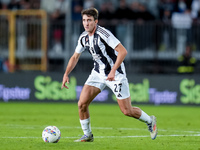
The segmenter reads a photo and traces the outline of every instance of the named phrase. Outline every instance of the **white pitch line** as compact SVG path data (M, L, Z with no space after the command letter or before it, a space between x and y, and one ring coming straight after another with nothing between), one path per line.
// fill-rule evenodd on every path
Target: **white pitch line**
M0 127L3 126L9 127L12 128L17 128L30 129L34 129L39 127L41 128L44 126L36 125L21 125L10 124L6 125L0 125ZM144 128L120 128L104 127L92 127L92 129L103 130L115 130L113 129L122 130L136 130L136 131L138 130L143 131L141 130L145 131L148 129ZM180 132L188 134L200 134L200 131L185 131L172 129L160 129L159 127L159 132L168 132L170 130L170 132L178 133L176 132L180 133ZM74 127L70 126L59 126L59 129L81 129L81 127L79 126Z
M141 136L137 135L135 136L95 136L95 138L136 138L147 137L151 137L148 135L139 135ZM188 136L192 136L199 137L200 135L200 134L183 135L183 134L181 135L177 134L173 134L171 135L157 135L157 137L176 137L181 136L179 137L183 136L182 137ZM0 137L0 138L5 139L18 139L16 138L22 139L37 138L42 138L40 137ZM62 138L66 138L70 139L75 138L79 138L77 137L60 137Z

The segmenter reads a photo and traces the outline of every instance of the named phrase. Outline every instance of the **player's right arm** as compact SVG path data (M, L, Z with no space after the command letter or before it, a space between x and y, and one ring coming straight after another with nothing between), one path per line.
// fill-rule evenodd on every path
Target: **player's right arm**
M69 76L68 76L72 70L73 70L77 63L80 57L81 53L79 53L75 52L70 59L66 68L66 70L63 76L62 87L61 86L62 90L64 86L65 88L69 89L67 88L69 87L64 84L69 83Z
M77 63L80 57L81 53L85 50L83 42L85 37L87 34L87 32L83 32L80 36L78 40L78 44L77 45L74 53L71 57L66 68L66 70L63 76L62 86L61 88L65 87L66 88L68 89L68 87L64 84L69 83L69 77L68 77L71 71L73 70Z

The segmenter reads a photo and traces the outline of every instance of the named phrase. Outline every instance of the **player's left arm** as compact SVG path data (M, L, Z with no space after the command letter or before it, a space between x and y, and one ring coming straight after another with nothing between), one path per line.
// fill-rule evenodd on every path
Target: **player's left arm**
M117 69L118 69L125 58L127 54L127 51L124 46L120 43L115 47L115 49L118 53L116 61L113 67L108 75L107 79L105 80L114 81L115 79L115 73Z

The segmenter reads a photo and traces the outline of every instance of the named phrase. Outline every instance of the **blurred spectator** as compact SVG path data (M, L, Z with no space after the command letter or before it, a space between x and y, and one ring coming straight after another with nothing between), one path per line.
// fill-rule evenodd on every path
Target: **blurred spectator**
M191 14L192 18L196 20L199 16L200 6L200 0L193 0L191 6Z
M187 10L192 8L191 7L192 0L176 0L175 5L175 10L174 11L176 12L183 13Z
M175 40L173 34L172 36L172 31L173 29L171 27L171 20L172 14L170 10L165 9L164 12L163 17L162 15L161 22L163 23L162 25L163 29L162 27L162 33L161 38L160 38L162 43L161 44L159 48L159 50L169 50L172 46L173 45Z
M171 24L172 11L168 9L165 9L163 12L163 14L161 18L160 17L161 21L165 24L169 24L167 25Z
M200 41L199 43L200 36L200 32L199 28L200 22L200 0L193 0L191 6L191 14L193 21L194 25L193 23L192 31L193 35L192 34L193 40L193 47L197 48L195 49L200 49Z
M151 14L151 13L144 4L139 3L139 8L138 6L139 10L137 18L138 21L150 21L155 20L155 16Z
M135 21L136 19L137 21L139 10L139 4L140 6L139 2L135 1L130 4L130 8L132 12L131 11L130 19Z
M123 35L126 35L128 31L127 30L126 24L129 20L130 22L131 17L130 19L131 14L130 16L131 12L132 13L130 8L128 6L126 2L126 0L120 0L119 2L119 6L117 7L115 12L114 14L114 18L117 20L116 33L117 38L121 41L122 44L126 44L124 43L128 40L126 40L126 36Z
M8 5L9 1L3 0L0 2L0 6L2 10L4 10L8 9Z
M100 5L99 14L99 18L98 18L100 26L101 25L105 25L107 23L108 19L109 13L107 5L107 3L105 2Z
M31 5L29 0L20 0L20 4L22 9L31 9Z
M98 17L99 23L99 25L103 26L110 30L114 35L116 35L115 30L116 21L115 22L114 17L115 9L112 2L108 1L109 2L105 2L100 5L99 14L99 19Z
M169 50L172 46L175 40L173 34L172 36L173 31L172 33L173 28L171 28L171 20L172 14L175 8L175 3L171 0L161 0L158 5L159 13L159 19L161 24L158 24L157 29L157 40L158 46L157 48L161 51L165 50Z
M69 3L65 1L67 0L56 0L55 3L55 9L60 11L60 12L61 15L65 15L67 9L69 8L68 4Z
M64 44L64 39L65 27L64 23L66 15L66 11L68 8L69 7L67 2L64 0L56 0L54 4L55 8L54 7L54 11L51 15L51 23L52 27L51 25L52 30L53 42L52 40L53 46L53 51L54 51L59 54L61 54L63 50Z
M149 11L150 11L153 16L157 17L158 15L158 8L157 10L158 6L158 2L161 0L141 0L139 1L143 1L145 2L141 2L144 4L145 4L145 5Z
M81 12L83 8L83 3L84 5L83 0L73 0L72 3L72 20L77 21L83 20L82 19Z
M169 49L170 45L171 47L175 47L179 50L177 51L183 51L184 47L184 46L186 43L190 43L191 39L191 32L190 32L192 21L190 16L190 12L191 0L161 0L159 3L158 7L159 11L159 18L162 22L164 26L164 31L161 36L163 38L160 38L160 35L158 35L158 41L161 39L162 39L160 47L159 45L159 50L164 50ZM173 34L172 36L172 32L176 32L178 34ZM171 29L171 24L173 25L172 27ZM178 31L173 31L176 30ZM175 45L176 43L176 47Z
M99 20L107 19L105 20L109 21L109 25L111 20L112 21L114 18L115 8L112 2L108 1L109 2L105 2L101 4L99 12Z
M158 9L157 8L158 2L161 0L127 0L127 3L131 4L130 5L131 8L132 6L131 5L135 3L135 4L139 4L140 3L146 6L147 8L151 13L152 14L155 16L159 15L158 14Z
M171 0L160 0L158 4L159 15L159 19L162 20L167 18L171 19L171 15L175 9L175 3Z
M66 11L68 8L68 6L65 0L56 0L54 4L54 10L51 15L51 18L55 21L64 20L66 15Z
M184 51L183 55L179 56L178 59L179 65L178 70L177 68L178 73L194 73L195 71L196 60L193 56L192 58L192 50L190 45L187 45L185 49L185 53Z
M125 21L125 22L130 19L131 15L130 16L131 12L131 9L129 8L127 2L126 4L126 0L121 0L119 1L119 5L116 9L115 14L114 18L115 16L115 19L117 19L121 21Z
M56 0L41 0L41 7L40 5L41 9L45 10L48 14L50 14L54 12L56 8L55 9L55 4Z
M21 6L19 0L11 0L11 1L8 5L8 9L13 10L17 10L21 9Z
M180 53L184 51L184 49L185 45L189 44L193 44L191 43L192 41L192 31L191 33L193 21L191 15L191 11L188 9L184 10L186 11L179 13L181 12L174 12L172 15L172 25L175 30L176 28L176 35L174 35L176 38L176 45L177 43L176 47L178 52Z
M30 0L31 5L31 9L40 9L40 4L41 0Z
M9 63L8 59L1 59L0 57L0 73L1 71L4 72L9 72Z
M85 9L89 8L94 7L94 0L84 0L83 8Z
M7 6L9 5L7 4L9 4L11 0L2 0L0 1L2 5Z
M150 48L153 42L154 38L153 26L150 24L152 23L151 21L155 20L155 18L150 12L144 4L139 3L137 7L138 7L138 9L136 21L136 25L134 25L133 40L133 48L136 50L146 50ZM144 32L147 28L148 25L148 32Z
M187 4L186 6L185 0L177 0L175 6L175 11L178 12L182 13L183 12L187 9Z

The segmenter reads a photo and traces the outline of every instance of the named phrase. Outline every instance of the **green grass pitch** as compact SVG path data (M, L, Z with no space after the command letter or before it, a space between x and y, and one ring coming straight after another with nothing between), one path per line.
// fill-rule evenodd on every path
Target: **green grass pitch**
M157 118L158 134L157 138L155 140L151 140L146 124L139 121L123 115L120 110L117 104L100 104L92 103L90 106L90 110L92 130L94 135L94 142L88 143L74 143L73 141L78 138L83 134L80 126L78 114L77 104L73 103L0 103L0 150L84 150L151 150L149 149L158 150L200 150L200 108L192 106L161 106L139 105L140 108L150 115L154 114ZM61 131L61 140L57 143L47 143L43 142L41 135L44 128L49 125L56 125Z

